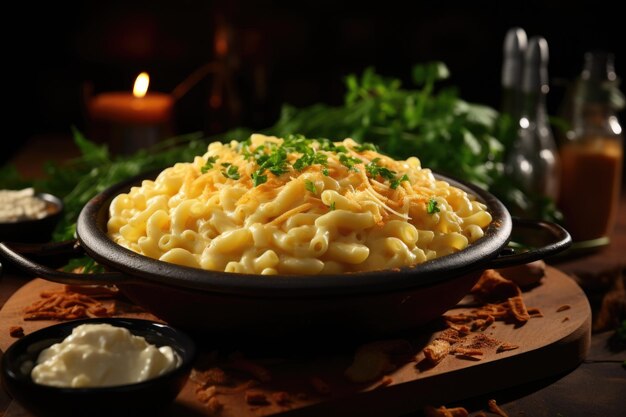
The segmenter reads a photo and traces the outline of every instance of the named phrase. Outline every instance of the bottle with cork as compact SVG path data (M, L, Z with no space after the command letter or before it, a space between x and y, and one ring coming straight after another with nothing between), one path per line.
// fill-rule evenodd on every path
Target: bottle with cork
M622 129L615 113L624 106L624 99L618 88L619 81L614 68L614 55L606 52L587 52L584 57L584 67L574 86L571 113L570 128L560 146L560 156L562 161L560 195L557 205L563 214L565 226L577 244L592 247L602 246L609 243L609 236L616 220L620 192L623 160L623 142Z

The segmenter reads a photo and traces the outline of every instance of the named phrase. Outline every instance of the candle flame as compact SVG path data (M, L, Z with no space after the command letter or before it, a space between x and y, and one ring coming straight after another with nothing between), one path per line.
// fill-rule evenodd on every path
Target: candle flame
M148 73L143 72L138 75L134 84L133 91L133 95L137 98L141 98L145 96L147 92L149 84L150 79Z

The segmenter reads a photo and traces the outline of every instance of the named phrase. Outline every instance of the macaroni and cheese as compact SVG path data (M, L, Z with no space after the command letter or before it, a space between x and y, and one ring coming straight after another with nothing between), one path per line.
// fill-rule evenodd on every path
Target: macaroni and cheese
M116 243L148 257L185 266L226 272L260 274L329 274L387 269L414 265L461 250L481 237L492 219L484 204L464 191L434 177L431 170L422 168L418 158L397 161L380 153L371 144L361 144L349 139L339 142L293 136L283 139L256 134L244 142L211 143L206 153L187 163L179 163L162 171L155 180L144 180L141 185L117 196L111 203L108 234Z

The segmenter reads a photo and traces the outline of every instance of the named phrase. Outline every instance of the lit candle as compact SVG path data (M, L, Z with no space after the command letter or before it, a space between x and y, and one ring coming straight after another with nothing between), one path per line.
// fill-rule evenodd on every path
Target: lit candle
M172 119L174 99L170 94L155 92L148 92L149 80L149 75L143 71L136 79L132 92L107 92L96 95L88 101L88 111L92 124L98 135L103 137L111 145L113 153L130 153L153 144L172 133Z

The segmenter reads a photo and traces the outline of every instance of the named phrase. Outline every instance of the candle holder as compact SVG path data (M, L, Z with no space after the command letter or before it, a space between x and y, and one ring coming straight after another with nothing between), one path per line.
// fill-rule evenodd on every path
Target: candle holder
M95 95L86 90L85 99L89 137L96 142L107 143L112 154L127 155L152 146L164 139L174 135L174 122L173 117L174 97L169 94L157 92L147 92L149 80L147 73L142 73L137 78L132 92L103 92Z

